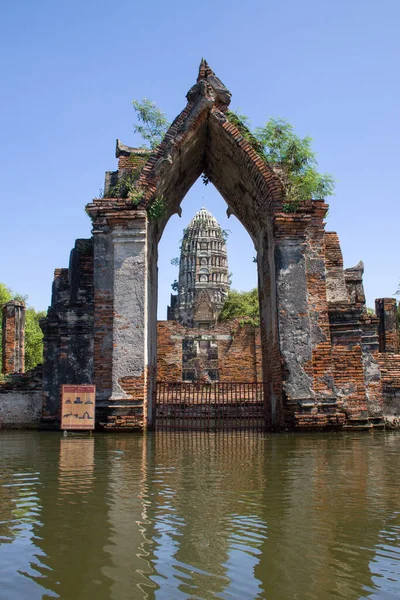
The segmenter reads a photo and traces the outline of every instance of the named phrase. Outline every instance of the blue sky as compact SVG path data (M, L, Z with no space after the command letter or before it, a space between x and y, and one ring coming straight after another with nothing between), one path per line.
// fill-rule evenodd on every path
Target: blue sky
M16 291L28 294L30 304L41 310L48 307L54 267L68 266L69 253L76 237L90 237L90 222L83 209L103 185L105 171L115 169L114 146L117 137L130 146L141 142L133 133L134 112L130 100L150 97L173 119L185 104L185 94L195 80L202 55L233 94L232 107L248 115L254 127L272 116L286 117L301 135L312 135L321 170L329 172L337 179L336 196L331 198L327 229L339 232L346 268L362 259L365 264L365 287L369 306L376 297L394 295L400 278L397 254L397 232L399 225L399 197L398 174L400 125L399 114L400 3L396 0L338 0L328 3L306 0L227 2L203 0L202 4L178 1L148 3L122 0L116 4L102 0L42 2L7 0L2 3L0 23L1 99L0 124L2 135L1 152L0 280ZM183 203L183 218L172 218L161 242L160 279L160 316L164 316L176 270L168 261L177 254L183 227L203 204L232 232L227 243L234 287L247 290L257 282L252 258L254 252L247 234L233 218L224 222L224 202L212 188L196 183Z

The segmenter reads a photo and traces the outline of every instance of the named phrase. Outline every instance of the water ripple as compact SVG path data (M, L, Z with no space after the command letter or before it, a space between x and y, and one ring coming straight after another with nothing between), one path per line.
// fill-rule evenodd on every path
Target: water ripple
M342 434L270 436L238 434L162 434L142 436L84 435L63 438L58 434L0 433L0 598L20 600L58 597L67 600L94 597L98 600L189 598L211 599L326 600L400 598L400 499L397 472L400 434Z

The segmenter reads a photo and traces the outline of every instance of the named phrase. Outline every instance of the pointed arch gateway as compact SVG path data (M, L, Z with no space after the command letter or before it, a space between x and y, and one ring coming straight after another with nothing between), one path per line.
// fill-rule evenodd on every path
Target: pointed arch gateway
M131 400L143 404L145 421L150 428L153 424L156 376L157 246L169 218L180 211L180 204L190 188L204 172L228 204L228 214L234 214L252 238L257 254L258 282L261 322L264 392L267 405L266 427L299 426L309 421L313 427L343 423L343 415L338 409L332 381L331 346L325 284L324 217L328 207L323 201L312 201L293 214L282 213L282 189L279 179L270 166L266 164L227 116L231 94L202 59L197 82L187 93L187 105L172 124L160 145L142 168L139 183L144 195L141 207L133 207L126 199L106 199L93 202L87 208L94 221L95 256L95 297L102 300L101 307L112 306L112 323L104 326L104 313L95 308L95 357L94 378L105 401L120 403ZM146 209L155 198L162 198L166 213L157 220L149 219ZM132 159L135 150L118 143L117 152L122 168ZM96 356L101 356L101 364L108 353L112 367L108 376L96 363Z

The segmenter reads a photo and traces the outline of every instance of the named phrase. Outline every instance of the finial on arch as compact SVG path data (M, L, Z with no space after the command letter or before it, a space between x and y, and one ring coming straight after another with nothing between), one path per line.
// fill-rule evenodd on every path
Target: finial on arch
M204 58L202 58L200 63L198 76L197 78L197 82L204 80L211 76L215 78L215 74L209 66L207 62Z
M191 88L186 96L189 101L194 101L200 96L207 96L217 105L219 109L225 111L230 103L231 97L231 93L215 74L203 57L200 63L198 76L196 84Z

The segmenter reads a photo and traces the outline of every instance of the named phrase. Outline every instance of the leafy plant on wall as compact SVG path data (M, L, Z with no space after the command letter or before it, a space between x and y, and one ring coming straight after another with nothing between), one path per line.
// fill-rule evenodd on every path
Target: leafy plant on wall
M263 160L271 166L282 182L285 198L283 208L284 212L295 212L301 203L313 199L324 199L334 193L334 180L330 174L320 174L317 169L318 164L316 159L316 155L311 146L313 138L307 137L301 138L295 132L293 127L287 120L280 118L270 118L264 126L256 128L252 133L249 128L247 117L231 111L227 111L227 117L239 130Z

